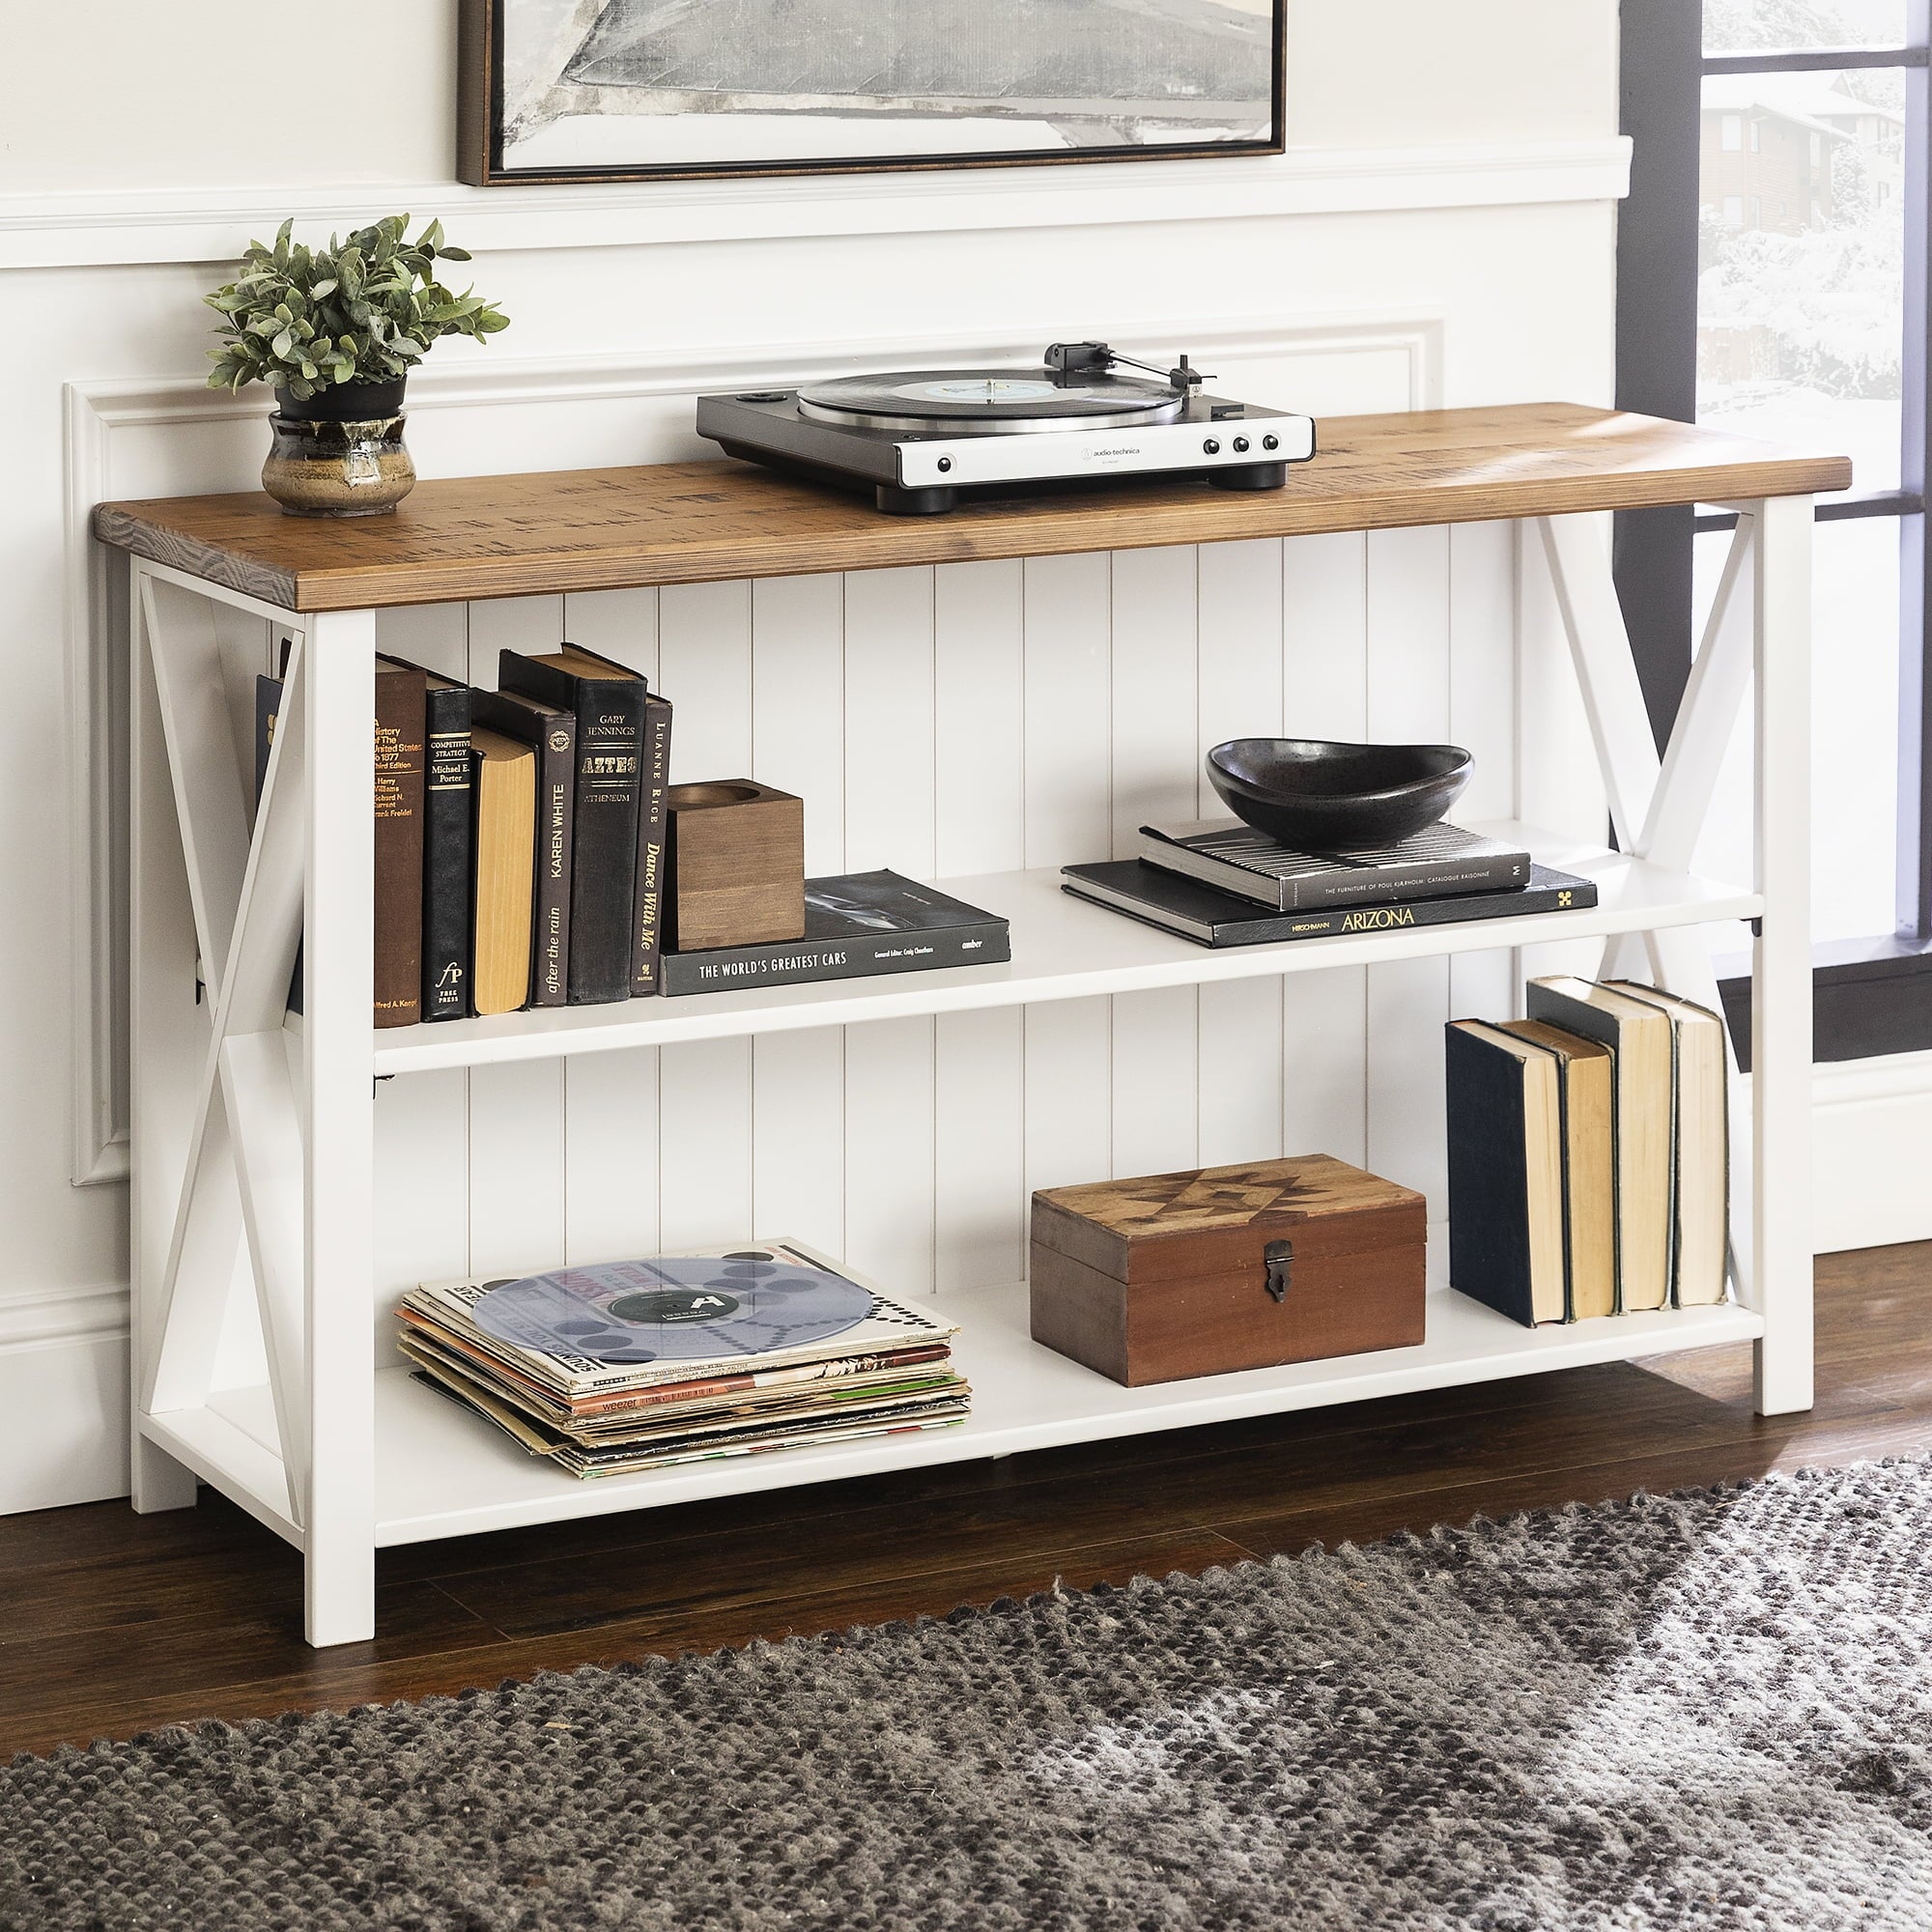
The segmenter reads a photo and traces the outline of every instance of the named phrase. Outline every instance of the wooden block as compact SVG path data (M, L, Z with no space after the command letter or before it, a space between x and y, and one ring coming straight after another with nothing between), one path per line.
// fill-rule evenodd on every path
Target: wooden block
M672 786L667 792L668 862L665 940L668 951L686 952L802 938L805 924L803 803L797 797L745 779Z
M1128 1386L1420 1344L1424 1338L1426 1209L1421 1196L1327 1156L1306 1156L1052 1190L1035 1195L1030 1287L1033 1338Z

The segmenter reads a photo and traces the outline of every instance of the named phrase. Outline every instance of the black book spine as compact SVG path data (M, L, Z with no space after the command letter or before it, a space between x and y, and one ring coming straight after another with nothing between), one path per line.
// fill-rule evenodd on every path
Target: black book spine
M666 864L667 791L672 707L661 695L647 695L644 703L638 855L634 903L634 948L632 965L632 992L636 997L660 991L662 925Z
M573 711L561 710L553 713L537 739L537 830L531 1007L559 1007L568 1004L571 950L571 900L576 791L577 719Z
M465 1017L472 1011L470 981L471 780L469 751L469 691L462 686L432 686L426 693L426 753L424 829L423 934L423 1017L426 1022Z
M642 679L591 678L535 663L507 649L499 655L499 684L576 713L577 733L568 978L570 1005L611 1002L629 998L632 989L634 902L639 835L639 763L644 690Z
M1505 1054L1452 1026L1444 1032L1451 1284L1457 1291L1527 1326L1535 1326L1528 1214L1528 1179L1521 1067Z
M779 942L662 956L662 991L669 996L795 984L978 964L1004 963L1010 959L1009 931L1006 921L990 920L983 923L938 929Z

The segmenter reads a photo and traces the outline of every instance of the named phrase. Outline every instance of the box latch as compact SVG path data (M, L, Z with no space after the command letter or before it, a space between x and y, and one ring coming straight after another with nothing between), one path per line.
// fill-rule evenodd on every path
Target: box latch
M1286 1238L1269 1241L1264 1251L1266 1293L1278 1304L1283 1303L1290 1285L1293 1257L1293 1242Z

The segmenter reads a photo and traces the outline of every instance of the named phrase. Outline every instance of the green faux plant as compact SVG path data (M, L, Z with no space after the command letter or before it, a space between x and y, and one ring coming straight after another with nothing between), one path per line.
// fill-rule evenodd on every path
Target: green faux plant
M253 242L245 253L242 276L204 298L224 317L209 386L235 389L259 380L300 402L328 387L354 383L384 383L403 378L438 339L454 333L479 339L507 327L509 319L480 297L449 291L436 279L439 262L470 260L467 252L444 244L441 223L434 220L412 243L405 239L409 215L391 215L316 249L291 242L292 221L284 221L271 247Z

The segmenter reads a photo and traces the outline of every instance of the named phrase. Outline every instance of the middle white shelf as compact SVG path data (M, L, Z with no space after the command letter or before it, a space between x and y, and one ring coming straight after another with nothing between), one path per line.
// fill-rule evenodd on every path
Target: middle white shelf
M1493 821L1467 829L1528 847L1539 864L1592 879L1600 903L1577 911L1499 917L1257 946L1209 950L1063 893L1058 868L1044 868L937 881L945 892L1010 921L1012 956L1009 963L514 1013L372 1032L375 1072L388 1075L1094 996L1755 918L1763 908L1755 892L1656 866L1512 821Z

